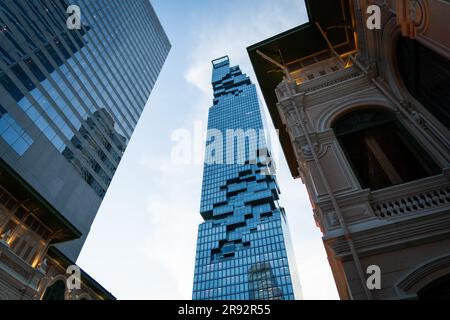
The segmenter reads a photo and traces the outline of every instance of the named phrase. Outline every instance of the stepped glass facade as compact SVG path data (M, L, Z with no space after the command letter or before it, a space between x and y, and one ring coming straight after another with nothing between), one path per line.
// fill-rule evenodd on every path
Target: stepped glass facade
M213 106L209 109L208 129L201 201L201 214L205 222L199 226L198 234L193 293L193 300L291 300L299 297L300 293L293 254L290 245L285 213L278 203L279 191L264 134L264 128L256 88L238 66L230 67L228 56L213 61L212 85L214 90Z
M44 288L53 285L60 268L76 261L95 217L170 49L170 44L152 7L148 0L1 0L0 5L0 251L0 270L15 270L0 274L0 298L20 299L41 298ZM73 22L75 10L68 10L70 4L80 8L80 28L69 28L68 20ZM23 287L27 289L21 294L16 291Z

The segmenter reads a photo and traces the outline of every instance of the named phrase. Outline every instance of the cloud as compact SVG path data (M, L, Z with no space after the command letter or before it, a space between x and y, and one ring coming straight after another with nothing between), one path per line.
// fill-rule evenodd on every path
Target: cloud
M211 60L225 55L229 56L233 65L239 64L244 72L251 72L251 66L247 56L246 47L265 39L278 33L299 25L307 21L307 18L303 2L296 0L274 0L264 2L263 5L255 7L251 17L248 16L248 11L244 10L235 10L231 12L218 23L212 19L203 21L194 32L195 36L195 48L191 54L189 66L185 73L185 80L203 92L204 94L211 95Z
M176 280L170 284L171 288L162 296L154 296L159 299L190 299L192 290L196 244L197 227L202 221L199 212L200 191L202 172L202 167L193 165L189 166L179 165L171 165L169 157L143 158L140 162L144 169L151 172L156 178L152 182L152 186L159 192L148 194L146 202L146 219L145 223L148 227L148 231L138 247L139 254L147 260L149 266L157 264L163 267L164 275L158 274L153 275L155 283L161 283L160 276Z
M201 92L200 101L211 101L211 60L227 54L230 58L232 65L240 65L242 71L255 79L252 67L245 48L251 45L294 27L307 22L307 16L304 6L304 2L296 0L277 0L267 1L255 8L250 19L247 15L249 11L234 11L228 15L219 23L212 20L205 20L195 31L195 48L190 56L189 63L184 73L185 81ZM336 299L337 295L325 251L322 244L320 231L315 225L311 207L306 189L299 180L294 181L283 157L278 163L278 179L282 193L280 202L285 206L289 221L289 226L304 298L309 299ZM272 148L280 148L279 142L272 139ZM270 130L274 129L271 121L266 121ZM205 109L198 108L199 114L206 113Z
M123 158L97 216L79 262L92 276L120 299L191 299L198 223L202 222L199 209L203 165L174 165L171 160L171 149L175 144L171 139L171 134L178 126L191 131L196 120L206 124L207 110L212 101L211 74L211 60L225 54L229 55L232 63L238 65L253 78L253 73L245 47L307 21L303 1L293 0L236 1L244 9L228 11L226 15L213 12L199 12L199 18L186 25L186 36L192 36L184 47L181 41L174 41L173 51L160 76L156 87ZM282 192L281 199L286 209L305 298L336 298L335 289L327 290L333 283L320 237L320 233L315 226L305 187L291 177L284 159L279 164L278 178ZM160 1L168 6L166 14L172 16L171 6L184 6L193 9L195 1L168 5L166 1ZM231 4L216 1L216 6L221 8ZM180 21L172 17L174 25ZM174 78L182 75L180 81ZM189 52L185 62L185 52Z

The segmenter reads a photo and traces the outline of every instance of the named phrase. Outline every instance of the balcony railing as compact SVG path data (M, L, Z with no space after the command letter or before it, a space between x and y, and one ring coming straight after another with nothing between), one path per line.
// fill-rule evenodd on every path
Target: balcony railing
M350 79L357 77L362 75L361 71L350 63L343 67L336 58L330 58L299 70L290 72L292 79L288 83L288 85L294 93L306 93L329 87ZM286 79L279 84L275 90L279 102L289 97L286 86Z
M423 213L442 210L444 208L450 208L450 181L444 174L434 176L395 186L371 192L371 206L376 216L383 219L412 214L419 212Z

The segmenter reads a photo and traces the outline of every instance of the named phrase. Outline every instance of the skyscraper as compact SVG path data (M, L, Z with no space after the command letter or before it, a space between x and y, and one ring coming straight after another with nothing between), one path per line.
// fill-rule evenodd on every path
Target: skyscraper
M209 109L208 128L200 212L205 222L199 226L198 234L193 293L193 300L246 300L292 299L299 298L300 289L290 244L284 209L278 205L279 191L265 138L262 118L256 88L238 66L230 67L228 56L213 60L212 84L214 91L213 106Z
M149 0L74 0L69 2L65 0L0 0L0 121L1 190L5 195L0 206L0 238L21 258L36 267L41 263L48 247L54 245L71 261L76 261L103 198L146 103L171 46ZM18 230L23 224L34 230L33 241L24 242ZM77 17L68 4L79 6L81 29L70 28L68 23ZM16 207L21 207L24 212L18 216ZM16 203L9 209L8 203Z

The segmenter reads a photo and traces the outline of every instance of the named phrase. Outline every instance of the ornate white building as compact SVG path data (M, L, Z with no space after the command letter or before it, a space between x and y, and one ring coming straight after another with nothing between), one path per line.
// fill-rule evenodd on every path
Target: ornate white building
M248 50L275 127L280 130L280 140L293 176L302 180L309 193L315 219L323 234L323 241L341 299L407 299L450 298L450 36L448 32L449 3L441 0L400 0L396 1L338 0L306 0L310 22L252 46ZM381 289L371 289L367 285L369 266L379 266L381 273ZM381 29L369 29L366 22L372 15L366 11L371 4L380 8Z

